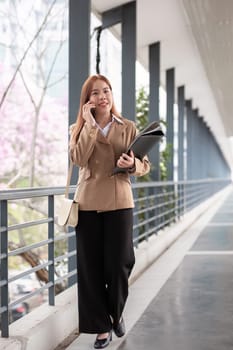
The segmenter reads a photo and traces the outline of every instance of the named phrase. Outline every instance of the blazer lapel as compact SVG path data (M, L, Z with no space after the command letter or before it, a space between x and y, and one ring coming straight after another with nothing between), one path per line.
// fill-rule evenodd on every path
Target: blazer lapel
M123 133L124 133L127 127L128 126L124 123L120 123L116 121L114 121L110 127L109 131L106 137L105 137L101 131L100 129L98 132L97 137L97 141L101 143L109 144L114 140L119 139Z
M114 121L110 128L108 135L107 133L107 138L111 144L112 139L113 140L115 140L120 138L121 136L125 131L127 127L128 126L124 123L122 123L122 124L116 121Z
M101 131L102 130L99 130L97 136L97 141L101 143L109 144L109 142L107 138L105 137Z

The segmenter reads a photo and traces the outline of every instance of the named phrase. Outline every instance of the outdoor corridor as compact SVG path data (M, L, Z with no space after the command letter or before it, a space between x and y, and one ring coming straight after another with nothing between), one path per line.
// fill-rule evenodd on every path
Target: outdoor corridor
M233 190L220 201L206 211L142 276L131 285L129 298L124 316L128 333L122 338L117 338L113 334L113 340L107 349L132 350L171 350L175 348L181 350L229 350L233 348L233 226ZM72 344L68 346L66 350L83 350L92 349L95 336L81 334Z

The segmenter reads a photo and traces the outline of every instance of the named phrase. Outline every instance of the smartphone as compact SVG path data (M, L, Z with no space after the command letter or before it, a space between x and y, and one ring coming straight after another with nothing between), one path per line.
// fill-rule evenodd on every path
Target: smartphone
M91 108L91 110L90 110L92 115L93 115L94 118L95 116L95 108Z

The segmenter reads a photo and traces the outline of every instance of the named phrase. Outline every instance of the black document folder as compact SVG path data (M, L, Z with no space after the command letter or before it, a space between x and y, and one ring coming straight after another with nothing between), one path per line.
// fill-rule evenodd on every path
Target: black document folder
M131 149L132 150L136 158L138 158L142 160L144 156L148 153L155 144L160 141L164 134L159 123L157 122L153 122L150 124L138 134L128 148L125 153L129 153ZM115 167L113 171L113 175L127 171L127 169L123 168Z

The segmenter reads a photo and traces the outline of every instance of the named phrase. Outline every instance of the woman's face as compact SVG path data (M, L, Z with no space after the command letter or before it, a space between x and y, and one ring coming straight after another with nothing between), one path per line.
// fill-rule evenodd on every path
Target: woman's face
M112 108L113 100L112 92L109 86L105 81L98 79L93 84L90 96L89 101L95 104L95 113L98 114L109 112L109 114Z

